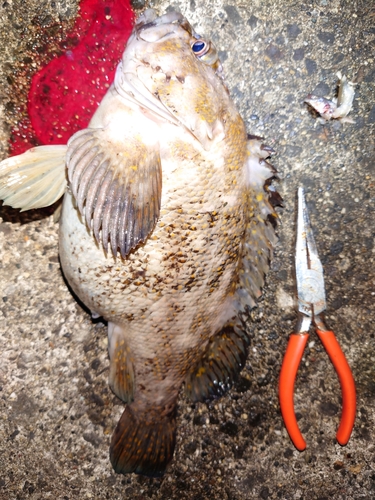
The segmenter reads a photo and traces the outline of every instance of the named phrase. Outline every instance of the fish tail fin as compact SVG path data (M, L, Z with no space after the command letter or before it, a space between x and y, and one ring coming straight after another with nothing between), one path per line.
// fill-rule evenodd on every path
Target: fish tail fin
M173 457L176 438L176 402L170 410L151 409L145 410L136 408L135 404L127 405L119 421L112 437L110 452L110 458L115 472L124 474L133 472L151 477L160 477L164 474L166 467Z
M37 208L41 208L49 206L56 202L64 193L67 187L66 168L66 163L65 158L67 150L67 146L56 145L52 146L41 146L33 148L20 155L8 158L0 162L0 200L3 200L5 205L8 205L14 208L19 208L23 211Z
M245 364L247 356L247 349L249 342L249 338L241 324L236 319L236 322L229 323L211 338L202 356L194 368L188 375L185 381L185 390L186 394L193 402L202 401L222 396L234 383Z

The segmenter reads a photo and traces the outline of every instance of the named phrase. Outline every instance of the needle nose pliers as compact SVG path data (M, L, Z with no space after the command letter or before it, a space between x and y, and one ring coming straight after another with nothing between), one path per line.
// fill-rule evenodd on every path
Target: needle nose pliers
M336 371L341 384L342 396L342 410L341 421L336 436L337 441L342 445L346 445L350 437L354 425L356 409L356 390L352 372L333 332L328 330L322 317L322 313L326 308L326 304L323 273L323 268L318 255L304 196L304 191L301 186L298 191L298 207L296 253L296 273L298 304L298 325L295 332L291 334L281 368L279 383L279 397L282 416L287 430L294 445L300 452L306 448L306 443L299 429L295 414L293 397L295 380L297 373L309 335L309 329L312 323L327 352Z

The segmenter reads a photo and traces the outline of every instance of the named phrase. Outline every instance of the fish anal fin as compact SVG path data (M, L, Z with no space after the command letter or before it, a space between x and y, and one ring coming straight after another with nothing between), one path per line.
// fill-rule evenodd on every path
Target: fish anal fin
M185 383L185 390L186 394L193 402L202 401L222 396L231 387L238 377L240 371L244 367L247 355L248 337L246 333L238 323L228 323L225 327L211 338L201 358L186 378Z
M170 409L158 408L140 409L133 403L126 407L119 421L112 437L110 452L110 457L114 470L119 474L134 473L152 477L161 477L173 456L176 437L176 404Z
M14 208L18 208L22 211L50 206L62 197L67 187L66 168L65 158L67 147L63 145L55 145L53 146L41 146L33 148L20 155L8 158L0 162L0 199L4 201L4 204Z
M68 142L67 162L69 179L78 208L97 241L102 243L105 253L110 248L115 256L119 252L124 259L139 243L144 242L153 229L160 214L162 175L158 144L147 145L135 134L119 137L120 131L113 128L89 128L76 133Z
M121 327L109 322L108 327L109 349L110 362L109 383L112 390L120 399L126 403L130 403L133 399L134 391L134 374L132 354L128 347L124 333Z

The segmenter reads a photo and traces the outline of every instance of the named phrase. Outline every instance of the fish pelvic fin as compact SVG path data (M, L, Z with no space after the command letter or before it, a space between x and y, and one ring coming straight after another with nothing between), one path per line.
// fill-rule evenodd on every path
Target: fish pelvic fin
M108 324L108 329L109 351L110 361L109 384L112 390L120 399L126 403L130 403L133 399L134 391L134 374L132 354L127 344L124 333L121 327L110 322Z
M275 230L276 223L278 216L275 210L275 206L282 206L282 199L271 183L277 175L276 169L267 161L274 151L269 147L262 144L261 138L250 136L247 146L248 155L246 165L248 187L247 206L246 212L248 217L241 248L241 256L238 269L238 285L235 293L239 306L239 310L243 312L254 307L261 294L261 290L264 284L264 278L269 268L273 250L278 240Z
M47 145L33 148L20 155L8 158L0 162L0 200L3 200L5 205L21 209L21 211L46 207L51 205L57 201L64 194L67 187L66 166L65 157L67 149L66 145Z
M185 392L188 398L194 402L203 401L215 398L220 397L231 388L245 364L247 356L247 348L249 343L249 339L242 325L236 319L237 322L229 323L211 338L202 356L194 368L188 375L185 380Z
M176 401L171 407L163 408L138 409L134 403L126 407L119 421L112 437L110 452L110 459L115 472L123 474L134 473L152 477L161 477L173 456L176 438Z

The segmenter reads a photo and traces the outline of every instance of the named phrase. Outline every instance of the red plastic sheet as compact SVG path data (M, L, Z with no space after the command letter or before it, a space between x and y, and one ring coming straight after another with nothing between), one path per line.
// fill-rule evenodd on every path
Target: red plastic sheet
M68 36L68 44L73 47L59 57L52 60L33 76L28 97L28 118L18 125L11 135L10 151L12 155L19 154L37 144L65 144L72 134L87 126L92 116L113 80L115 69L120 59L132 28L134 15L131 9L129 0L82 0L77 18L73 30Z

